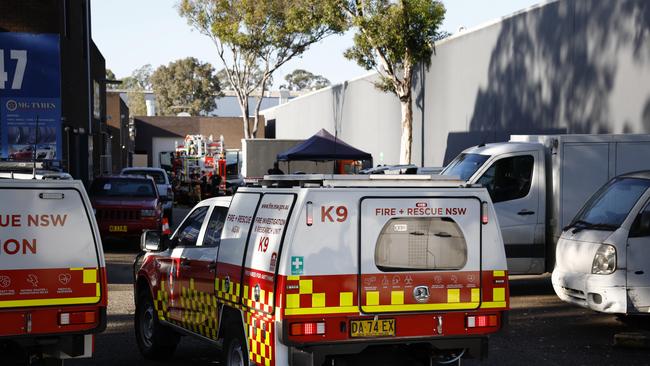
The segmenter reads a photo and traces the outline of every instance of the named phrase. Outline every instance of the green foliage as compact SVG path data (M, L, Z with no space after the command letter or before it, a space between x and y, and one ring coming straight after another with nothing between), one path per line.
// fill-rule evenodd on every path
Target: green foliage
M440 1L426 0L402 0L398 1L382 0L373 0L363 1L347 0L345 6L351 25L357 29L354 39L354 46L345 51L345 57L355 61L362 67L368 70L375 69L381 74L381 80L376 86L382 90L392 92L399 96L405 92L403 83L410 84L410 80L406 80L414 65L423 62L428 68L434 49L434 43L440 33L438 29L444 19L445 11L444 5Z
M316 75L306 70L301 69L297 69L289 74L285 75L285 80L287 84L280 87L295 91L304 90L316 90L331 85L331 82L326 78L320 75Z
M339 0L180 0L178 7L180 15L188 20L189 24L213 40L219 57L223 64L226 76L232 88L236 93L241 107L244 126L244 135L247 139L251 134L248 125L248 97L255 89L264 92L273 73L286 62L303 53L312 44L321 40L329 35L342 32L347 25ZM257 127L260 99L255 108L255 125L252 132L254 137ZM255 70L263 70L263 77L257 78Z
M111 69L106 69L105 79L106 78L108 80L116 80L116 76L115 75Z
M151 90L152 88L151 78L153 73L153 67L149 64L147 64L133 71L130 76L123 78L122 81L121 89L132 90Z
M246 89L253 90L259 86L264 76L264 71L258 67L254 67L250 72L250 77L246 86ZM221 90L233 91L235 90L232 86L228 78L228 72L224 69L220 69L216 75L220 83ZM273 79L274 78L270 77L266 82L267 85L273 85ZM235 72L232 70L228 70L231 74Z
M166 66L162 65L154 71L150 78L161 115L175 115L180 112L187 112L193 115L205 115L216 107L215 98L220 95L219 83L213 67L208 63L203 63L193 57L189 57L172 62Z
M146 116L147 112L144 91L138 90L131 90L127 92L127 97L129 112L129 116Z

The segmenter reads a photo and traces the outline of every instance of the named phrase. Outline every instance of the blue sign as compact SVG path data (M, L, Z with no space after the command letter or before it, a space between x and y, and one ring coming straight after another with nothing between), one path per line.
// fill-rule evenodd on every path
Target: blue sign
M61 159L61 84L59 35L45 34L34 34L3 32L0 36L0 157L22 160L31 160L35 155L38 160L47 159Z

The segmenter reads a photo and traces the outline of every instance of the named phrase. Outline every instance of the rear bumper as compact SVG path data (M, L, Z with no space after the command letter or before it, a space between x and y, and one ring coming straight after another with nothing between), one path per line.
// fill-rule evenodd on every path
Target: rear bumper
M161 226L161 219L157 218L155 219L143 219L136 221L128 220L130 221L107 221L103 220L98 222L100 233L102 237L114 237L118 238L131 237L140 237L140 236L144 230L160 230ZM126 226L126 231L122 231L116 230L116 228Z
M371 352L380 351L387 347L396 346L402 348L414 358L421 358L428 361L434 354L448 351L465 349L466 352L463 357L467 357L481 359L487 358L488 346L488 336L472 336L472 337L425 339L415 339L395 341L385 341L369 342L346 344L328 344L298 347L289 347L289 365L294 366L310 366L321 365L329 357L343 357L346 355L358 354L370 349Z
M105 306L81 306L77 307L56 307L16 309L0 312L0 319L2 323L0 331L0 345L16 345L29 354L43 354L57 359L80 358L91 357L94 349L94 334L103 332L107 324L107 310ZM63 312L88 311L96 310L98 317L95 323L84 325L58 326L58 313ZM24 314L29 314L33 322L33 333L26 333L25 328L19 329L12 329L10 323L15 323L14 319L28 319Z
M627 312L627 300L625 275L624 271L616 271L609 275L599 275L561 271L556 268L552 274L552 283L554 290L559 298L565 302L587 308L598 312L620 314Z

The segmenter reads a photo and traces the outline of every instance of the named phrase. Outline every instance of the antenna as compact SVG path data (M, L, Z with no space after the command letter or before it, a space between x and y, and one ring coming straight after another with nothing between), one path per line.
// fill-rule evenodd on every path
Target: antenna
M33 161L33 167L32 172L33 174L32 179L36 180L36 167L37 147L38 140L39 124L39 115L37 115L36 118L36 126L35 137L33 147L32 157Z

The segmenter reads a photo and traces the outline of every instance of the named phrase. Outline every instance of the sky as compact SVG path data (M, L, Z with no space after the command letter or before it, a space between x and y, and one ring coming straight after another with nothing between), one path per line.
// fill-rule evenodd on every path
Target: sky
M106 59L106 67L114 72L117 78L129 76L132 71L146 64L150 64L154 67L190 56L212 64L216 70L223 68L216 54L216 48L209 38L193 30L184 19L179 16L175 6L179 0L91 0L93 39ZM274 87L277 88L283 81L285 75L298 68L304 69L327 78L333 83L339 83L369 73L352 61L344 58L343 53L352 43L352 32L337 36L331 36L309 48L302 56L287 63L274 74ZM447 10L444 22L441 29L455 34L460 27L469 29L529 7L545 0L443 0Z

